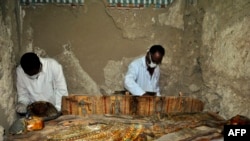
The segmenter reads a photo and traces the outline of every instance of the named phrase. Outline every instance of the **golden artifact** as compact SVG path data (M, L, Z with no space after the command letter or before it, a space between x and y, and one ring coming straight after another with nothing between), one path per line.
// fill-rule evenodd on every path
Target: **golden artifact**
M133 141L137 140L138 136L143 132L143 126L139 124L130 124L132 125L117 123L111 123L107 124L101 123L96 123L94 124L85 126L80 124L73 126L69 127L65 132L59 132L52 135L47 136L48 141L53 141L58 140L62 141L73 140L93 140L98 141L105 140L122 141L127 141L125 140Z
M100 141L108 140L119 141L125 140L132 141L157 141L158 138L164 138L161 140L171 140L175 141L182 140L194 140L198 138L203 138L204 140L208 140L224 136L221 133L223 126L227 121L222 118L215 113L205 112L198 112L196 113L186 113L170 114L162 116L159 120L157 114L149 116L130 116L120 115L120 116L108 114L102 115L90 115L86 116L72 115L63 115L56 119L49 121L45 122L44 128L35 132L27 132L26 134L18 135L9 135L7 141L44 141L48 140L53 141L93 141L91 140ZM177 134L174 136L170 134Z

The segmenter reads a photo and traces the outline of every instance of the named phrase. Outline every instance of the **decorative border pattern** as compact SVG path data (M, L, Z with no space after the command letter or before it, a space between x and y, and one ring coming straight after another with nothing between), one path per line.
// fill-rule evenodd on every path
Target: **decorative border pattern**
M106 0L107 4L107 7L125 7L134 8L149 7L160 8L164 8L171 4L175 0Z
M86 0L20 0L20 4L23 5L32 5L47 4L51 3L56 4L70 4L79 5L83 5L85 1Z

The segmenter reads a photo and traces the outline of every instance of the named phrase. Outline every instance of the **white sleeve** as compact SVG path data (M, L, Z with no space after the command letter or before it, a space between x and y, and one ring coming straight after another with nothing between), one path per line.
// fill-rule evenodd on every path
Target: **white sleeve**
M124 86L128 91L134 95L136 95L140 96L144 94L145 92L136 82L137 76L139 72L138 68L136 64L131 63L128 67L128 70L125 76L124 85Z
M25 74L23 72L22 68L19 66L16 70L17 80L16 84L17 90L18 99L18 103L22 103L26 105L30 104L31 100L30 102L29 95L30 95L25 85L26 85L25 81L24 80Z
M156 90L157 96L161 96L160 93L159 78L160 80L160 70L158 70L157 80L156 85Z
M67 96L68 94L68 92L65 78L63 72L62 66L56 61L52 62L55 63L50 67L53 67L53 84L54 90L56 97L56 103L55 107L60 111L61 110L61 106L62 96Z

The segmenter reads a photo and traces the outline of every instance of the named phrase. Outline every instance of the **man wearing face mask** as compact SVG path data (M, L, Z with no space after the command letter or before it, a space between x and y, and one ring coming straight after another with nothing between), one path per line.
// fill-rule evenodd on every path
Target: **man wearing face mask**
M159 65L161 64L163 57L165 54L165 49L160 45L153 45L147 52L145 56L136 59L129 64L128 69L128 70L125 76L124 85L125 89L129 91L132 95L141 96L150 96L155 95L160 96L159 80L160 76L160 70Z
M62 66L55 60L51 58L44 58L38 57L35 53L29 52L21 56L20 64L17 68L16 72L17 74L17 80L16 87L17 85L18 102L16 108L17 113L21 114L25 114L27 106L32 103L38 101L46 101L51 103L55 106L58 111L61 111L61 100L62 96L67 96L68 92L66 83L62 68Z

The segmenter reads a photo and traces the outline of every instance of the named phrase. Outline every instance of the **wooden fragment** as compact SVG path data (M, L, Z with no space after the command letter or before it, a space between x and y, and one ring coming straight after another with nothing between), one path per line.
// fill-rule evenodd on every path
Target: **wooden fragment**
M138 103L138 110L137 114L142 116L146 116L153 115L155 112L155 97L147 96L143 96L145 97L137 97Z
M123 115L129 115L130 113L130 106L129 108L130 104L129 105L130 101L130 96L112 95L114 96L105 96L101 99L103 99L103 103L104 107L103 105L104 112L102 113L106 114Z

